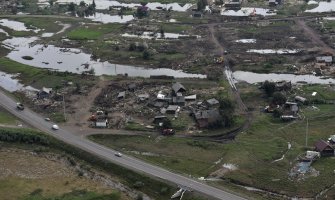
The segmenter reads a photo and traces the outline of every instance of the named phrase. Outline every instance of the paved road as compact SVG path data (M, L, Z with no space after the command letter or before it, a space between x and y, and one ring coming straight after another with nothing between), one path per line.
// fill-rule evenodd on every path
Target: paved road
M48 122L44 120L44 118L26 108L23 112L16 109L16 102L5 94L4 92L0 91L0 106L4 108L13 114L27 123L55 137L56 138L89 152L97 156L99 156L107 160L125 167L139 172L143 172L149 175L157 177L163 179L181 186L184 186L199 192L217 199L230 200L240 200L245 199L235 195L207 185L199 182L187 177L182 176L153 165L147 163L132 157L128 156L116 157L114 154L115 150L110 149L95 143L79 136L72 132L64 129L61 126L59 130L55 131L51 129L52 122Z

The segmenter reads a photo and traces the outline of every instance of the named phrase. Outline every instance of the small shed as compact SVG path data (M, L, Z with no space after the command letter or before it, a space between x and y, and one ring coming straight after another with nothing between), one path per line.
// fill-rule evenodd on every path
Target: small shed
M39 99L49 98L52 93L52 88L48 88L44 87L39 91L38 90L37 97Z
M172 89L175 95L180 92L181 93L186 92L186 89L185 88L181 83L177 82L172 85Z
M316 62L319 63L326 63L326 65L328 65L332 64L333 60L332 61L332 56L319 56L317 57L316 58Z
M120 92L117 97L118 100L123 99L124 99L126 95L126 91L122 91L124 92Z
M177 105L169 105L166 109L166 113L169 114L174 114L181 108Z
M319 141L315 143L315 151L319 152L321 155L322 156L334 156L334 148L327 142L323 140L319 140Z
M289 112L290 112L294 115L296 115L298 113L299 109L299 108L296 102L287 102L284 104L284 108L285 110L289 110Z
M306 103L307 99L303 97L299 96L295 96L295 101L303 103L303 104Z
M197 98L196 94L193 95L185 96L185 100L188 101L195 101Z
M100 128L106 128L108 124L108 120L106 119L98 119L95 123L95 127Z

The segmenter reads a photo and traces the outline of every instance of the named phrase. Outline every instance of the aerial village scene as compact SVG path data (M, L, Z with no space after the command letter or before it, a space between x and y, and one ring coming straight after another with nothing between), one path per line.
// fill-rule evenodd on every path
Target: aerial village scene
M0 0L0 200L151 200L182 199L186 200L245 199L335 199L335 0L107 0Z

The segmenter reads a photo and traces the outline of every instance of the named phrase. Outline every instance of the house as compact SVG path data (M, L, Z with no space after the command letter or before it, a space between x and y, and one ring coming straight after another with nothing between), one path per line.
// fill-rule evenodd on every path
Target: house
M118 100L123 99L124 99L126 95L126 91L122 91L124 92L120 92L117 97Z
M199 111L195 113L194 112L194 116L199 128L207 128L213 126L215 126L221 123L222 119L222 118L218 110L202 110L204 111Z
M316 62L319 63L325 63L327 65L331 65L333 61L332 58L332 56L320 56L316 57Z
M49 88L43 87L42 90L38 91L37 94L37 98L40 99L49 98L52 93L52 88Z
M187 91L186 90L185 88L181 83L177 82L178 83L174 83L172 86L172 89L175 95L178 93L182 93Z
M157 95L157 100L165 100L166 96L166 95L163 94L162 91L159 91Z
M169 105L166 109L166 113L169 114L176 114L178 111L179 113L180 107L177 105Z
M316 142L314 146L315 146L315 151L319 152L321 155L322 156L334 156L334 148L327 142L323 140L318 140L320 141Z
M206 100L206 105L211 108L216 107L220 106L219 105L219 101L217 99L213 98Z
M306 156L305 154L304 160L308 161L312 161L318 159L316 158L320 158L321 154L319 152L313 151L306 151Z
M299 102L303 104L307 102L307 99L303 97L299 96L295 96L295 101Z

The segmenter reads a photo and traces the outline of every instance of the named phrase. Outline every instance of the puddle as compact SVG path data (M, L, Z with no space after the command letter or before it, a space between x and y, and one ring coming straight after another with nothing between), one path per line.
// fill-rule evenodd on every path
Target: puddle
M45 37L43 38L50 37L51 37L55 34L53 33L42 33L41 37Z
M307 4L309 5L318 4L318 2L313 0L310 0L310 2L309 0Z
M193 37L198 38L201 36L195 35L186 35L175 33L164 33L164 37L162 37L161 33L145 32L144 31L141 35L131 34L126 33L121 35L123 37L130 37L146 39L179 39L183 37Z
M256 43L256 39L238 39L240 40L235 40L236 43Z
M16 31L34 31L36 33L40 31L40 29L34 29L36 30L29 29L26 27L24 23L16 21L14 21L6 19L1 19L0 21L0 25L3 26L4 26Z
M272 49L251 49L246 51L249 53L253 53L264 54L295 54L301 51L297 49L276 49L278 50Z
M1 87L10 92L12 92L22 90L38 91L38 90L30 86L26 86L22 85L17 79L14 78L18 75L11 75L0 71L0 87Z
M37 37L33 37L29 38L16 38L8 39L3 42L7 47L10 47L14 49L6 56L9 58L20 63L26 64L31 66L56 70L64 72L66 71L76 73L81 73L94 68L95 75L101 75L105 74L107 75L128 74L128 76L137 77L149 77L153 75L162 75L173 76L177 78L206 78L206 75L198 74L189 74L178 70L174 70L165 68L155 69L115 64L107 62L91 61L91 54L83 53L80 49L70 48L60 48L53 45L47 45L47 46L39 44L33 46L30 43L38 39ZM22 58L25 56L33 57L33 60L26 60Z
M335 11L335 1L333 0L329 2L323 1L319 2L317 7L313 9L307 10L304 12L318 13L327 12L331 12Z
M90 19L95 22L101 22L105 24L108 23L126 23L133 20L134 19L133 15L121 15L123 16L117 15L112 15L100 13L95 13L95 15L89 16L84 18Z
M274 74L276 73L263 74L250 72L240 71L234 71L233 76L235 81L244 81L251 84L267 81L266 80L277 82L278 81L291 81L292 83L305 82L311 84L335 84L335 79L320 77L321 76L308 75L304 75L284 74Z
M238 10L223 10L221 11L221 15L228 16L247 16L256 15L269 16L276 15L276 13L272 12L271 13L269 9L259 8L255 8L245 7Z
M156 2L151 2L146 5L149 9L154 10L168 9L170 8L174 11L184 12L190 8L193 4L188 4L190 3L179 5L181 4L175 3L164 4ZM141 4L137 3L121 3L117 1L105 0L95 0L96 8L97 9L109 9L109 7L124 7L135 8L139 6L141 6ZM72 2L78 4L82 1L76 0L57 0L56 2L60 4L68 4ZM42 7L49 5L49 4L48 0L39 0L38 3ZM83 1L87 4L91 4L93 0L81 0Z

